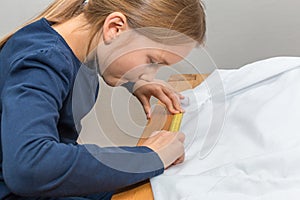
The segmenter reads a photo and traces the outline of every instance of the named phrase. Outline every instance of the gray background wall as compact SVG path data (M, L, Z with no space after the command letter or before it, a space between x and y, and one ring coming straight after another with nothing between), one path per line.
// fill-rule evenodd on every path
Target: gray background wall
M300 11L300 0L227 0L205 0L206 11L207 15L207 36L206 49L219 68L238 68L248 63L258 60L275 56L300 56ZM137 100L129 95L125 90L121 88L114 90L111 88L102 86L99 99L95 108L95 112L86 117L84 132L90 134L83 134L81 140L85 142L91 142L105 145L108 142L102 142L112 140L118 144L133 144L139 136L146 122L142 109ZM0 38L36 14L49 4L52 0L16 0L2 1L0 11ZM211 63L206 58L202 60L200 56L192 55L196 63L202 67L200 72L205 72L210 71ZM104 132L108 132L112 135L108 139L104 136L99 134L101 131L99 127L103 128ZM116 110L115 115L110 114L113 107ZM123 113L128 113L128 109L131 120ZM98 126L97 117L102 125ZM113 104L111 99L114 99Z
M284 55L291 55L296 56L300 55L300 41L299 37L300 33L300 0L208 0L204 0L206 7L207 19L208 23L207 42L206 46L213 59L220 68L234 68L239 67L249 62L273 56ZM49 4L52 0L12 0L6 1L2 0L0 11L0 37L4 35L36 14Z

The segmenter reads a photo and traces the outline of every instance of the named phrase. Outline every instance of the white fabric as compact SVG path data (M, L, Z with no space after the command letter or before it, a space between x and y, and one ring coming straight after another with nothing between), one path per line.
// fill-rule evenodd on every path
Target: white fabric
M186 112L183 119L181 131L186 134L186 159L184 163L170 168L161 176L151 179L155 200L175 200L179 199L192 200L243 200L254 199L265 200L300 199L300 58L294 57L277 57L247 65L238 70L217 70L208 77L207 81L196 88L182 93L189 98L189 105L185 107Z

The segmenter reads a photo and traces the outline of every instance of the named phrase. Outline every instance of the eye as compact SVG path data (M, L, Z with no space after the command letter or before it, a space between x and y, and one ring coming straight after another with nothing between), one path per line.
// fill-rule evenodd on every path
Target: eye
M157 61L151 57L149 55L148 59L148 63L151 65L158 65L163 64Z
M158 62L155 62L155 60L153 58L149 57L149 64L156 64Z

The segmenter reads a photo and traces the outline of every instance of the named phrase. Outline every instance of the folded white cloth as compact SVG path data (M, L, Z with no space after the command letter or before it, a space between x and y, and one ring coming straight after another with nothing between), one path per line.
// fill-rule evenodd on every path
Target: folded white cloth
M278 57L253 63L236 70L216 70L199 86L192 90L185 91L183 95L189 98L189 105L184 107L185 111L181 129L186 135L186 159L184 163L170 168L161 176L151 179L155 200L179 199L198 200L243 200L252 199L267 200L298 199L300 195L300 57Z

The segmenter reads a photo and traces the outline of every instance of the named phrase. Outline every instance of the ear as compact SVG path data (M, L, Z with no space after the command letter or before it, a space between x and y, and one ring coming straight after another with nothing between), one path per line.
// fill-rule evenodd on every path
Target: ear
M103 26L103 39L105 44L109 44L121 34L122 32L127 30L128 28L126 16L119 12L114 12L107 16Z

